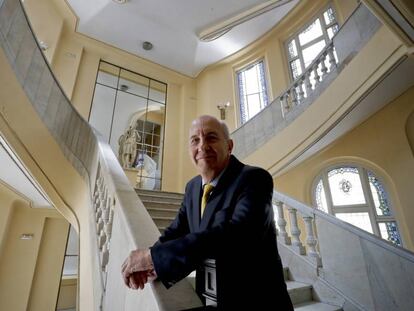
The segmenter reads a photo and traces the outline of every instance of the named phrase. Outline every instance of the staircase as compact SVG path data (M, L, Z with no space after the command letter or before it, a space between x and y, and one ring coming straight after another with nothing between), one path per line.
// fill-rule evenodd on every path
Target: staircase
M138 195L160 231L162 233L165 229L173 220L179 208L183 198L183 194L168 192L135 189ZM315 293L311 284L300 282L293 280L288 267L284 267L284 274L289 294L296 311L339 311L343 309L340 307L324 303L314 300ZM194 275L189 275L190 279L194 278ZM194 285L194 280L190 280L191 281Z
M139 189L135 189L142 202L151 216L160 232L161 234L165 229L174 219L180 207L181 203L183 199L183 194L177 193L158 191L147 190Z

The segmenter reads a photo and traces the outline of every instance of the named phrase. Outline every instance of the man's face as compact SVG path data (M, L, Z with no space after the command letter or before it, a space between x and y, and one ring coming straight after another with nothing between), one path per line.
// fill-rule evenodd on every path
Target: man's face
M200 174L207 177L214 178L227 166L233 146L232 140L226 139L221 124L216 119L207 117L201 117L194 121L190 130L190 141L189 143L190 155L195 166Z

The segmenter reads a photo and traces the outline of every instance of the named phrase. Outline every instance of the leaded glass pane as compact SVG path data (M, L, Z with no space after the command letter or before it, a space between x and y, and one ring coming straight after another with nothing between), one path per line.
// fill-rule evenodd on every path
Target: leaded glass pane
M302 46L311 41L323 35L321 24L321 23L318 17L314 22L309 25L306 29L299 34L299 42L301 46Z
M315 193L316 203L318 209L328 213L328 207L325 192L325 188L324 190L322 179L320 179L316 187Z
M328 172L328 180L331 193L332 197L333 205L338 206L361 204L365 204L366 203L359 174L358 169L354 167L342 167L333 169Z
M262 109L267 106L268 102L267 93L266 78L265 80L264 66L263 62L259 62L261 63L258 63L259 82L261 93L261 107Z
M247 121L246 108L246 102L245 93L246 95L244 79L244 74L243 72L239 72L237 75L238 79L239 92L240 108L241 119L242 123L246 122Z
M302 69L299 58L295 60L291 62L290 63L293 79L296 80L302 73Z
M307 48L303 49L303 57L305 68L307 68L318 55L323 49L326 45L325 39L324 41L323 39L312 45Z
M288 49L290 58L296 57L298 55L297 50L296 44L295 40L291 40L288 45Z
M369 216L367 212L359 212L357 213L336 213L335 216L340 219L349 223L359 228L368 232L373 233L371 222Z
M382 216L390 216L391 214L389 206L389 202L387 194L381 183L371 171L368 171L368 178L371 191L377 215Z
M325 24L328 25L333 22L335 21L335 16L332 8L328 8L324 13L323 15L324 17Z
M399 233L398 230L396 222L391 221L393 222L382 222L377 225L379 225L380 233L382 238L391 242L399 246L403 245L402 244L401 238Z

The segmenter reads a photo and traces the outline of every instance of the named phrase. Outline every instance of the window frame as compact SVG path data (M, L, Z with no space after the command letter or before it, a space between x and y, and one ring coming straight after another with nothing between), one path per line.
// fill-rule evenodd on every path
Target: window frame
M234 68L234 81L237 104L237 109L234 109L237 111L236 116L238 121L238 125L240 126L246 123L257 115L261 111L271 103L269 95L269 75L268 68L265 56L261 56L249 61L250 62L245 62L241 65ZM263 65L263 72L264 78L263 76L264 86L265 90L264 93L260 93L260 97L264 94L266 96L262 96L267 99L267 101L262 109L255 115L247 120L243 120L243 117L241 104L241 94L239 86L239 73L243 71L247 70L255 66L260 63L264 64Z
M303 57L303 50L324 39L326 47L332 39L329 39L329 36L327 30L335 25L338 25L338 31L340 27L337 13L333 3L329 3L322 9L317 13L311 17L309 21L304 24L301 28L292 35L287 38L284 42L284 51L285 51L288 70L289 76L291 82L295 81L291 67L291 62L297 59L299 59L302 71L302 73L306 71L305 63ZM302 46L300 45L299 36L305 29L307 29L318 17L321 22L322 35L308 42ZM335 19L332 23L326 24L323 14L330 8L334 11L333 12ZM298 54L296 57L291 57L289 51L289 44L293 39L295 42Z
M353 213L364 212L368 213L372 228L373 234L380 238L397 246L399 245L393 243L382 237L380 232L379 223L394 222L396 223L398 232L401 242L401 247L404 247L404 240L400 230L400 225L397 219L396 219L393 207L393 200L386 184L380 174L378 174L376 170L368 167L365 167L360 164L352 162L342 162L323 168L320 172L314 179L312 183L311 192L312 203L315 208L321 211L324 211L318 208L316 197L316 191L319 181L322 181L323 188L324 188L328 212L331 215L335 217L337 213ZM333 202L330 186L329 187L328 173L332 170L341 168L344 167L353 167L357 169L366 203L362 204L358 204L335 206ZM372 191L371 190L368 175L368 171L372 172L375 177L385 189L389 200L389 205L390 215L377 215Z

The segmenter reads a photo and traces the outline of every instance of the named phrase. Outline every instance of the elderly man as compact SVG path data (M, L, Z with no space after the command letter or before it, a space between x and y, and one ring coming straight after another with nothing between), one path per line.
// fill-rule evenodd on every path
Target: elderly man
M192 122L189 138L189 149L192 160L200 175L189 181L185 190L185 195L179 212L172 224L168 227L155 245L149 249L132 251L122 266L122 272L125 284L131 288L143 288L146 282L156 277L168 288L196 269L196 290L199 295L204 291L204 283L203 263L206 258L216 259L217 299L219 309L224 310L279 310L288 311L293 309L284 281L281 262L277 248L273 211L271 203L273 188L273 182L269 173L260 168L245 165L232 156L233 142L230 138L227 126L212 116L201 116Z

